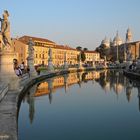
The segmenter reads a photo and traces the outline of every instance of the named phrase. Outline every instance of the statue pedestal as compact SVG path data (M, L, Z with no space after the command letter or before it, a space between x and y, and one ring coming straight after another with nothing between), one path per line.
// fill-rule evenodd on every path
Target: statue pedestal
M30 76L30 77L34 77L37 76L37 73L34 66L34 59L29 57L27 59L27 64L29 68L30 72L29 70Z
M14 90L18 89L19 85L19 79L17 75L15 73L14 68L13 59L16 58L16 54L10 50L9 51L7 50L2 50L4 51L0 51L0 82L3 82L8 84L9 85L9 89Z
M49 60L48 63L47 71L49 72L53 72L54 70L53 63L52 65L52 60Z
M92 68L96 68L95 62L93 60L92 64Z
M81 69L83 68L82 63L83 62L79 61L78 68Z

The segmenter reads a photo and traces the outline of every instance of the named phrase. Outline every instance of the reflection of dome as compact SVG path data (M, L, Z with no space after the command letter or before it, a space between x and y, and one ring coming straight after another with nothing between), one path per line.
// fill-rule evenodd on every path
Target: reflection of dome
M127 87L126 90L126 94L128 102L130 101L132 94L131 90L133 89L131 87Z
M119 37L118 32L117 33L113 40L113 46L121 45L123 42L121 38Z
M101 45L103 45L107 48L110 47L110 42L106 37L104 38L106 39L102 40Z
M123 85L121 84L114 84L114 90L116 93L117 94L121 93L121 92L123 89Z
M110 82L106 82L106 84L104 88L105 90L105 92L109 92L110 90Z

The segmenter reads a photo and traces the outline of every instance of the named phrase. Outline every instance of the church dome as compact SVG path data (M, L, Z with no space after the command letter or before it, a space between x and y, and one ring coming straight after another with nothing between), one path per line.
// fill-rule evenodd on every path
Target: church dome
M121 38L119 37L118 32L117 33L113 40L113 46L121 45L123 42Z
M107 38L106 36L103 41L102 39L101 45L105 45L107 48L110 47L110 42Z

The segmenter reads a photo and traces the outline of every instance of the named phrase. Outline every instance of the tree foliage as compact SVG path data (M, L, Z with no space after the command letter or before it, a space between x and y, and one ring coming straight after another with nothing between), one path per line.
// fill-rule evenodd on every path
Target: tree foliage
M86 59L86 57L84 51L82 51L81 54L81 60L83 63Z
M80 51L82 51L82 47L81 46L77 46L76 49Z

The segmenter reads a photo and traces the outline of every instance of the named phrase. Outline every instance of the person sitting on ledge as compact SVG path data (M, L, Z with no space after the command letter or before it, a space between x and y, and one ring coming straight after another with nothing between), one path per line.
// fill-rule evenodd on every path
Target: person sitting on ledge
M14 70L16 75L20 77L21 75L22 77L22 72L20 68L19 67L15 67Z
M136 65L136 61L132 61L134 62L129 66L129 70L132 71L134 71L135 72L137 68Z

